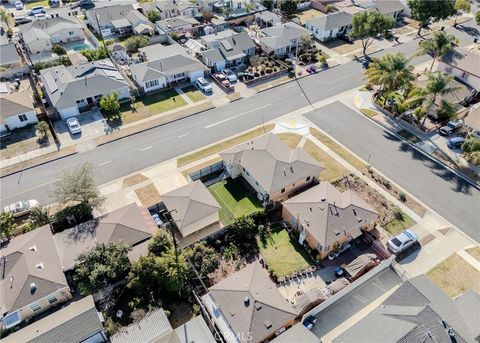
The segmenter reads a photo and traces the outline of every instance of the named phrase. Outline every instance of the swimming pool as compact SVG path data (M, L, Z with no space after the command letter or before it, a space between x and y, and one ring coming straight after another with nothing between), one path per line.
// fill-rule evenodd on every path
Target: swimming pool
M83 43L79 43L72 47L72 50L79 52L80 51L87 50L91 50L93 47L89 44Z

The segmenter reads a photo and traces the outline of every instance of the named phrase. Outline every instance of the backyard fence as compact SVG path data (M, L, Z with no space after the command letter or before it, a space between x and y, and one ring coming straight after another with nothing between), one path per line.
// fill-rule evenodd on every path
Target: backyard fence
M195 181L223 169L223 161L220 161L200 169L189 174L189 178L190 177L192 181Z

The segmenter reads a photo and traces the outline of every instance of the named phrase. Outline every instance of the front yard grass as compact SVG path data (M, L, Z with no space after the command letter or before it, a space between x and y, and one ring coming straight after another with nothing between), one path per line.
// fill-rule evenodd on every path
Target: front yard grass
M364 169L367 165L347 150L334 141L329 137L316 129L311 128L311 132L314 137L323 143L327 146L334 152L357 169L360 170Z
M475 291L480 292L480 283L477 281L480 280L480 272L472 266L460 256L455 253L429 271L426 275L439 287L448 295L452 298L456 298L456 297L470 289L474 289Z
M480 262L480 246L475 246L477 247L471 247L473 248L466 249L466 252L476 259L476 260Z
M229 178L218 182L208 187L209 190L221 207L219 214L220 220L225 226L231 224L234 220L234 219L244 215L248 215L263 209L263 208L254 191L243 184L241 180Z
M291 149L295 149L298 145L300 142L302 138L300 135L292 133L280 133L276 135L278 136L277 137L289 146Z
M369 117L373 117L379 114L378 113L378 112L372 109L362 108L364 109L360 109L360 113L361 112L365 115Z
M291 239L286 230L283 229L273 233L267 239L264 245L259 239L258 244L260 253L268 264L268 268L274 272L277 277L282 277L308 268L311 264L310 259L305 249L295 241Z
M195 152L191 154L180 157L177 161L177 166L180 167L213 154L217 153L234 146L267 133L273 129L274 125L275 124L265 125L265 129L262 127L252 130L228 140L215 144L209 147Z
M402 212L401 215L396 217L389 222L383 225L383 227L386 231L392 235L395 235L411 227L417 223L411 218L411 217L406 214Z
M203 100L207 98L202 94L202 92L192 85L191 85L184 88L182 88L182 90L189 99L194 102L198 102Z
M308 139L303 148L303 149L318 161L325 169L320 173L319 178L322 182L325 180L331 182L338 179L342 177L347 173L347 169L339 163L313 142Z
M44 6L45 8L49 8L49 0L35 0L37 1L32 1L24 4L26 9L30 9L37 6Z

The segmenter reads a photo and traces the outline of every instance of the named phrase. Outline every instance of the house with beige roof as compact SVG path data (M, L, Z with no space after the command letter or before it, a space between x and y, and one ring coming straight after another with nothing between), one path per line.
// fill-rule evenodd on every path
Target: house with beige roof
M220 206L212 195L200 180L193 182L162 195L162 199L163 203L169 212L175 224L183 238L190 236L194 236L198 238L193 241L203 238L215 232L220 229L219 218L219 214ZM213 228L213 232L209 229ZM201 231L205 232L202 235Z
M269 276L267 271L260 263L256 261L209 288L209 292L202 297L202 301L214 322L228 343L249 342L253 343L266 341L274 337L277 331L293 325L298 314L291 303L285 299Z
M13 94L0 95L0 135L14 129L20 128L28 125L37 123L38 119L36 115L32 95L24 91L21 91L12 93Z
M72 297L67 281L63 272L60 257L56 250L53 235L48 225L47 225L11 239L0 248L0 282L1 330L11 328L30 318L35 316L71 299Z
M220 153L226 170L232 178L243 177L255 190L259 199L261 199L264 203L281 201L296 192L311 185L316 179L323 168L315 159L301 148L291 149L287 144L283 142L273 133L270 133L226 150Z
M106 243L123 241L128 244L132 249L129 253L130 260L134 261L147 252L147 241L157 232L157 227L146 208L139 206L135 203L128 205L108 213L104 215L61 232L54 235L55 244L58 250L64 272L74 269L76 261L79 255L95 247L97 243Z
M440 59L437 67L437 71L442 71L454 76L461 81L473 88L478 92L480 91L480 52L464 48L457 48L452 51Z
M318 251L320 260L324 258L329 254L345 242L349 242L362 234L362 230L368 230L373 228L378 217L378 213L364 200L351 190L341 192L328 182L324 182L282 203L282 217L296 230L300 233L299 240L300 244L306 243L312 249Z

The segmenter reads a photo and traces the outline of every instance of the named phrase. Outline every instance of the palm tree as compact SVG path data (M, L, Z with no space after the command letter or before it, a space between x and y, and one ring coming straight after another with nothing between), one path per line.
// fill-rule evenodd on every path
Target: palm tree
M415 77L413 73L413 65L410 64L410 60L401 52L394 54L388 54L379 59L375 59L365 73L369 83L380 87L379 93L386 91L397 91L401 89L408 89Z
M450 84L454 77L444 73L437 73L429 73L427 84L423 87L416 87L409 95L409 99L406 100L407 105L410 104L420 103L421 104L416 111L418 119L424 118L420 126L424 126L428 113L435 104L439 96L444 96L456 92L460 87L451 87Z
M430 73L432 70L435 62L440 58L444 56L454 49L455 45L458 45L459 41L455 36L447 34L443 30L438 32L434 32L430 38L424 40L420 43L417 51L417 55L421 55L428 54L433 57L432 63L430 67Z

